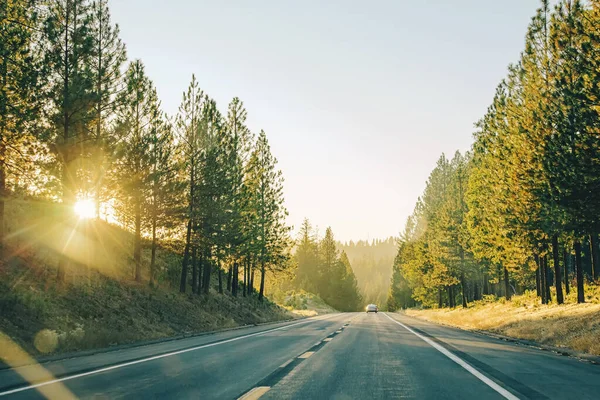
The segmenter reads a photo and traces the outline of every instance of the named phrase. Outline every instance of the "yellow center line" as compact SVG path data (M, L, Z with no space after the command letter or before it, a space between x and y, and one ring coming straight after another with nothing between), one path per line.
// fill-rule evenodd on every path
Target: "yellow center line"
M304 353L297 358L304 359L309 358L310 356L314 354L314 351L308 351Z
M263 395L270 390L270 386L260 386L254 388L239 398L238 400L253 400L258 399Z

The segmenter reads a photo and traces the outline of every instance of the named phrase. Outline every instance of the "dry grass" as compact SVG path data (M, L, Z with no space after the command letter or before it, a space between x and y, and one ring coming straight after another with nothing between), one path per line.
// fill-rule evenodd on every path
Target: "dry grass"
M307 292L303 290L298 291L292 291L282 294L284 299L280 299L282 304L286 309L294 314L305 317L309 317L324 314L335 312L337 311L327 304L318 296L312 293Z
M529 340L551 346L568 348L585 353L600 355L600 287L596 286L586 287L586 304L577 304L573 302L574 296L569 296L567 303L560 306L554 304L547 306L542 306L532 292L521 296L516 296L510 301L494 300L490 299L474 303L467 309L406 310L407 315L470 330L482 330L516 338Z
M234 298L227 294L221 295L213 291L209 296L182 294L178 291L181 256L169 243L162 243L157 252L157 284L151 289L148 284L150 250L146 247L142 254L142 283L133 282L132 235L124 230L101 221L76 221L58 222L59 205L39 201L29 200L7 202L7 238L4 254L0 261L0 335L5 334L30 354L67 352L162 338L178 335L293 318L295 315L267 300L259 303L257 296ZM65 282L57 285L57 271L58 257L61 252L69 259ZM217 276L213 273L211 287L215 289Z

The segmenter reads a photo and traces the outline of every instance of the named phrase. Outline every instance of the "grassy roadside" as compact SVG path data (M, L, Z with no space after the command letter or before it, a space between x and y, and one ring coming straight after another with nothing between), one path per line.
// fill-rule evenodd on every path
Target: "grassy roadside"
M65 221L59 218L59 205L36 200L16 201L6 202L6 247L0 262L0 333L4 333L31 355L50 354L91 349L251 324L291 319L298 316L267 300L259 302L256 296L234 298L227 294L221 295L212 290L208 297L189 294L180 294L178 290L181 259L178 243L161 243L157 253L157 270L155 287L149 287L148 268L151 253L145 241L142 256L142 284L133 281L133 262L131 258L133 238L127 231L102 221ZM62 251L70 260L64 284L58 285L56 279L58 259ZM212 288L216 288L217 276L213 276Z
M296 315L304 317L308 317L335 312L338 311L327 304L317 295L301 290L298 291L291 291L279 294L280 295L274 297L277 302L283 305L284 308Z
M485 300L475 302L467 309L458 308L454 309L432 309L426 310L410 309L405 311L407 315L439 323L450 325L469 330L478 330L487 331L519 339L531 340L544 345L567 348L580 352L596 355L600 355L600 287L592 286L586 288L586 304L576 304L573 293L567 298L567 302L560 306L556 304L545 306L540 304L534 293L527 293L521 296L514 296L510 302L490 297Z
M189 294L180 294L170 290L150 288L146 285L106 278L95 279L93 283L72 285L59 288L54 286L40 285L29 279L14 280L16 271L0 267L0 331L6 334L31 355L47 354L76 351L168 337L188 333L202 332L251 324L282 320L294 318L294 314L268 301L260 303L256 297L239 298L213 293L208 297Z

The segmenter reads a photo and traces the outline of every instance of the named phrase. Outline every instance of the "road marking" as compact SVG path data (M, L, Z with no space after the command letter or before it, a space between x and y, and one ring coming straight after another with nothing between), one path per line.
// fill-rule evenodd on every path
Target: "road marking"
M390 317L387 313L382 313L393 322L401 326L408 331L427 343L459 365L505 398L511 400L518 400L520 399L484 375L475 368L439 344L424 336L415 331L406 325Z
M285 368L287 366L292 362L294 361L294 358L290 359L278 367L281 369L281 368Z
M229 343L247 338L264 335L272 332L315 321L314 319L307 320L284 326L241 336L189 348L133 361L123 363L99 369L42 382L2 392L0 392L0 397L45 386L74 379L109 371L168 357L198 350L205 348L217 346L222 344ZM317 319L318 322L340 314L329 314L328 317Z
M339 334L343 332L341 330L337 330L335 333Z
M327 342L332 341L332 338L326 338L322 341Z
M304 359L308 358L316 352L313 351L308 351L304 353L297 358Z
M270 386L259 386L261 387L256 387L251 390L242 396L237 399L239 400L253 400L258 399L263 395L270 390Z

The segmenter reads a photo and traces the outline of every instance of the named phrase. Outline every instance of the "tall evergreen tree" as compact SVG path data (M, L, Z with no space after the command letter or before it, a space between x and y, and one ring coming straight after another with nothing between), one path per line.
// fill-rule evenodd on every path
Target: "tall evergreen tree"
M36 32L39 28L39 18L36 9L38 2L29 0L15 0L0 2L0 256L2 252L4 243L4 219L5 201L9 193L9 180L11 176L17 176L26 173L31 162L33 147L34 126L40 118L39 102L37 93L39 89L40 60L35 57L33 46L37 38Z
M200 89L197 80L193 74L192 79L187 91L183 93L183 97L176 120L176 124L178 136L178 140L180 144L187 177L188 205L188 211L186 217L187 223L184 254L182 262L180 285L180 291L185 293L187 283L188 269L191 253L193 224L197 209L195 205L195 192L197 183L198 165L201 150L200 133L202 118L202 112L206 99L204 92Z
M230 268L229 274L232 278L231 285L232 295L237 296L237 288L238 270L240 259L243 255L242 245L246 240L243 224L244 215L247 199L244 188L245 166L249 158L253 140L251 132L245 125L247 114L242 101L236 97L230 102L224 128L226 133L224 145L226 153L227 188L228 214L226 232L228 239L228 245L227 249Z
M300 228L296 245L296 250L294 255L297 266L296 281L297 286L309 291L316 291L318 282L318 269L317 244L312 226L307 218L305 218Z
M89 65L92 82L92 130L90 143L88 145L89 170L91 185L90 191L93 193L96 210L96 218L100 217L101 204L105 199L105 174L109 160L107 156L114 150L115 140L111 135L110 122L118 108L119 92L122 88L121 69L126 60L125 46L119 37L119 27L111 23L110 14L107 0L95 0L91 6L91 20L90 24L91 48L92 53L89 59Z
M132 227L134 232L133 258L135 269L134 273L136 281L140 282L142 277L141 252L141 237L142 229L147 217L143 212L148 206L147 201L151 194L150 185L152 174L152 160L151 156L152 142L155 136L152 131L158 123L158 101L155 88L145 73L145 68L140 60L131 62L125 74L125 88L119 101L123 104L122 111L119 117L118 126L120 133L124 138L120 143L117 151L116 172L120 192L117 209L123 221L128 226Z
M148 137L149 174L145 183L149 187L148 200L144 204L147 208L149 227L151 234L151 258L149 270L150 274L150 284L153 285L156 275L156 252L158 243L159 229L166 233L176 227L181 213L182 194L184 190L181 178L181 162L176 156L176 149L173 136L172 126L161 111L159 102L154 102L151 110Z
M48 83L48 100L50 104L45 108L49 114L49 119L52 125L47 138L58 162L60 173L60 186L61 196L67 219L71 212L81 186L80 178L83 150L84 145L89 138L91 115L93 100L93 81L89 66L93 42L90 31L91 17L89 1L83 0L53 0L48 3L44 24L45 44L44 63L47 69ZM59 281L63 281L68 259L66 255L60 259L57 277ZM69 240L65 235L64 242Z
M261 130L254 150L249 161L251 165L246 185L252 188L253 194L250 198L252 208L256 210L256 231L255 246L260 266L261 279L259 293L259 299L264 298L265 278L267 269L276 270L285 265L289 248L289 239L288 235L289 229L285 224L287 213L283 203L283 177L281 171L276 170L277 160L273 156L265 133Z

